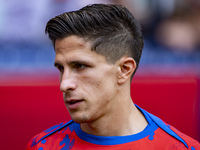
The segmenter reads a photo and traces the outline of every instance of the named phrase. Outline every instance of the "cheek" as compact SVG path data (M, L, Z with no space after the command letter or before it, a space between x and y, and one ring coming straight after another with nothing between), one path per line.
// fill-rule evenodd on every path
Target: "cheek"
M86 76L82 76L81 80L79 80L82 85L81 84L83 92L88 94L85 95L90 96L86 98L90 98L97 99L101 98L106 99L104 98L109 99L109 97L114 96L112 95L115 90L117 84L116 79L115 73L113 72L102 70L102 72L99 72L95 71L91 73L93 74L87 74Z
M105 86L103 82L104 81L100 81L104 79L101 79L97 80L93 79L90 79L90 83L89 81L88 84L85 84L86 87L85 88L89 91L86 91L91 93L89 94L95 95L93 96L100 94L98 93L104 92L101 90L105 89L103 87Z
M98 102L99 101L100 101L104 103L108 103L113 96L114 92L114 85L113 87L114 83L111 81L101 79L103 80L101 81L96 82L95 87L93 87L93 94L95 94Z
M90 79L86 79L81 83L83 83L82 86L83 86L82 89L84 91L82 91L86 97L86 98L90 100L90 102L93 102L94 101L98 103L100 100L98 99L101 99L108 94L106 94L108 91L104 89L107 87L106 83L103 78L88 78Z

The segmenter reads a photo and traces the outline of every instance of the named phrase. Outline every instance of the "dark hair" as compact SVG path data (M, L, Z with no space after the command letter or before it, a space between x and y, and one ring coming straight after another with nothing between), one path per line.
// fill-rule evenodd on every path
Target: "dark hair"
M130 11L123 6L119 5L109 4L110 5L102 4L92 4L94 5L89 5L77 11L73 11L64 13L55 17L48 21L46 26L45 33L49 35L49 37L55 47L55 39L61 39L69 36L74 35L84 38L87 41L91 41L91 50L96 52L105 56L107 61L110 63L114 63L123 56L126 55L131 57L135 60L137 65L135 71L138 67L143 47L143 36L141 31L141 27Z

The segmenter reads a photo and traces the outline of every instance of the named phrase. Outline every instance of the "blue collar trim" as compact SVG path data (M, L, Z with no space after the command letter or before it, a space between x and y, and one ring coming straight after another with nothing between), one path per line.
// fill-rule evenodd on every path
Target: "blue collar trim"
M151 124L148 124L146 128L141 132L133 135L119 136L99 136L88 134L82 131L79 123L75 123L73 124L75 129L75 131L78 137L85 141L89 142L94 144L107 146L110 145L115 145L122 144L139 140L144 138L152 134L152 132L153 132L158 129L158 126L147 116L150 123Z

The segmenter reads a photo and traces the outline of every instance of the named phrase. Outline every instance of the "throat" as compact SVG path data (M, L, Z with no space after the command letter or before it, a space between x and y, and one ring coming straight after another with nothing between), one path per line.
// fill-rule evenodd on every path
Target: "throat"
M143 131L146 127L148 124L148 123L142 113L134 106L133 110L127 115L124 116L119 114L116 114L114 117L108 116L104 118L100 118L100 119L93 122L87 123L81 123L81 129L85 132L92 135L103 136L123 136L136 134Z
M101 136L117 136L117 134L112 127L112 122L111 124L106 122L105 122L101 124L94 122L92 123L82 123L81 125L81 129L85 132L92 135Z

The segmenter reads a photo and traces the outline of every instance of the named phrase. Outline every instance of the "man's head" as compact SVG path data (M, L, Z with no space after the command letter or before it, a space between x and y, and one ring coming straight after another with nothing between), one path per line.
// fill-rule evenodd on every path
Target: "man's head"
M87 6L78 11L71 12L62 14L52 19L47 23L46 30L54 46L56 55L54 65L60 70L60 89L63 93L65 104L73 120L79 123L89 123L107 118L116 116L116 112L121 110L122 112L130 106L130 102L132 103L130 96L130 80L133 73L138 65L142 50L143 44L143 39L139 25L130 12L122 6L114 5L94 4L96 5Z
M106 57L107 63L114 63L118 60L124 56L132 57L136 63L136 67L135 72L139 64L140 59L143 47L143 38L140 26L136 20L133 16L125 7L118 5L95 4L93 5L89 5L77 11L67 12L69 13L64 13L50 20L47 24L46 28L46 32L51 40L55 48L55 43L57 39L62 39L69 36L74 35L83 38L87 42L91 42L91 50Z

